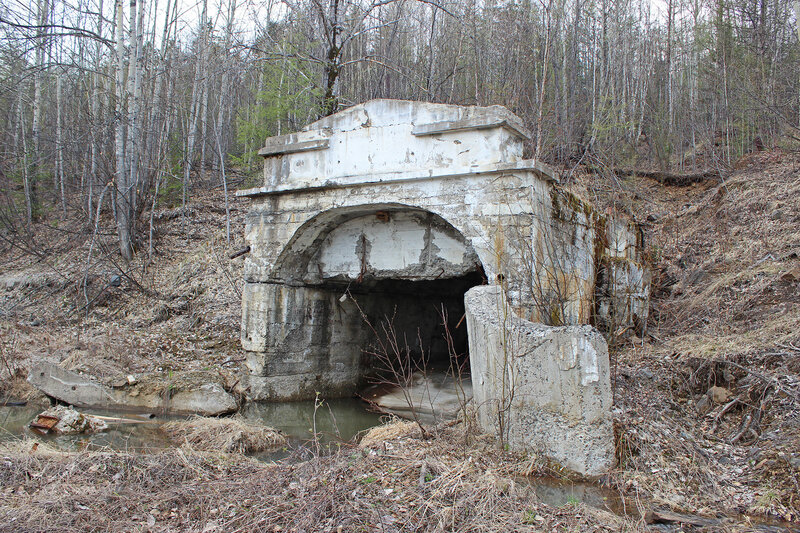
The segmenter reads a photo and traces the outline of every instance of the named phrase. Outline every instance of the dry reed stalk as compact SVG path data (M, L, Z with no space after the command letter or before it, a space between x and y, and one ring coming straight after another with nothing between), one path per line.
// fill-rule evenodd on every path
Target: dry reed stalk
M383 442L401 437L413 437L418 438L420 434L418 426L415 422L402 420L398 418L392 418L388 423L369 429L359 441L360 446L367 447L382 443Z
M428 532L447 530L461 532L602 531L640 531L635 522L598 514L578 504L556 509L540 502L531 487L517 483L503 472L503 454L486 443L465 448L461 428L445 428L432 439L406 437L390 440L391 450L347 448L300 463L263 464L241 455L202 454L186 448L148 455L84 452L52 457L26 453L5 457L6 466L0 469L0 519L5 531L57 530L62 531L270 531L327 532L345 531Z
M179 444L187 444L197 451L236 453L252 453L271 449L284 445L287 438L279 431L256 422L236 417L230 418L215 418L195 416L187 420L173 421L165 424L161 427L170 437L173 441Z

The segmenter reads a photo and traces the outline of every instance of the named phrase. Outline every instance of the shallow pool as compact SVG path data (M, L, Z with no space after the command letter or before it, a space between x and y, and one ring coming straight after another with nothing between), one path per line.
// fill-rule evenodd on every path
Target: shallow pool
M142 415L93 409L78 409L83 413L138 421L139 423L116 423L108 420L109 430L88 434L66 435L42 435L30 429L28 425L43 409L39 406L8 407L3 405L0 409L0 440L26 437L39 439L59 449L67 451L104 448L119 451L136 452L153 451L175 446L161 429L161 423L186 417L163 415ZM381 415L369 411L365 403L354 399L324 400L315 405L314 401L278 403L249 403L238 416L278 429L289 436L290 446L297 447L313 440L315 427L319 441L323 443L348 442L358 433L379 424Z

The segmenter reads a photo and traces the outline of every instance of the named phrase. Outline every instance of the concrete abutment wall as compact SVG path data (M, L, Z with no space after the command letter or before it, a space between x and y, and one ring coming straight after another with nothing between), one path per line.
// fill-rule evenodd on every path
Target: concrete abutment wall
M591 476L601 475L614 466L613 423L610 410L612 402L607 342L596 329L590 326L549 327L522 319L514 315L500 286L483 286L471 289L466 296L466 318L471 353L481 355L473 358L471 367L474 402L477 408L479 424L483 430L500 435L511 448L537 453L574 471Z

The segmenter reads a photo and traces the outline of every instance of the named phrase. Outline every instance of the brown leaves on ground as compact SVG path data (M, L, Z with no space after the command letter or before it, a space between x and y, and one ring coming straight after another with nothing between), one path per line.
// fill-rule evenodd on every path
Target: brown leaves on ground
M179 449L157 454L89 453L66 454L8 453L0 472L0 518L6 531L52 530L67 531L127 531L134 529L157 531L283 531L288 532L389 531L531 532L536 531L637 531L635 524L608 513L573 503L556 509L539 502L532 487L514 477L503 454L479 441L469 445L462 428L450 428L428 441L411 436L399 437L362 448L347 446L332 454L297 463L264 464L240 455L204 454Z
M794 520L800 519L800 385L800 281L792 274L800 265L800 154L777 150L747 155L725 178L685 187L666 187L651 180L629 177L610 187L608 182L583 182L583 187L601 204L613 204L631 213L644 226L646 247L654 273L651 315L645 339L623 339L615 349L615 403L621 468L614 478L625 493L642 495L673 510L705 514L733 512L764 514Z
M107 381L132 373L211 369L241 358L240 333L242 260L230 261L226 253L241 246L244 206L232 206L232 241L225 241L225 218L218 205L220 194L213 190L195 193L186 209L157 209L154 218L153 255L148 255L148 232L140 234L141 248L130 265L120 261L113 220L108 212L101 220L101 229L92 247L92 228L86 228L81 221L39 221L29 233L18 237L28 239L27 245L0 249L0 287L5 289L0 295L0 345L13 367L27 368L32 360L44 359L59 363L71 370L88 372ZM40 255L25 252L30 249L41 251Z

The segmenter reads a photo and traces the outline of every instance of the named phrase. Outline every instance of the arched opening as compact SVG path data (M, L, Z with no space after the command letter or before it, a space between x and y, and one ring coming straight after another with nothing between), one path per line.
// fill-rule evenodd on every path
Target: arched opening
M337 387L340 393L364 387L377 379L398 380L393 371L405 373L418 369L443 373L451 369L454 363L468 373L468 343L464 313L464 294L471 287L485 283L483 268L476 252L460 232L441 217L428 211L408 206L378 205L334 210L320 214L301 228L276 263L276 271L285 283L302 287L316 295L313 299L326 302L320 309L327 316L310 320L320 335L308 335L327 342L327 357L330 368L359 366L348 373L353 387ZM312 356L318 357L321 351L315 350Z

